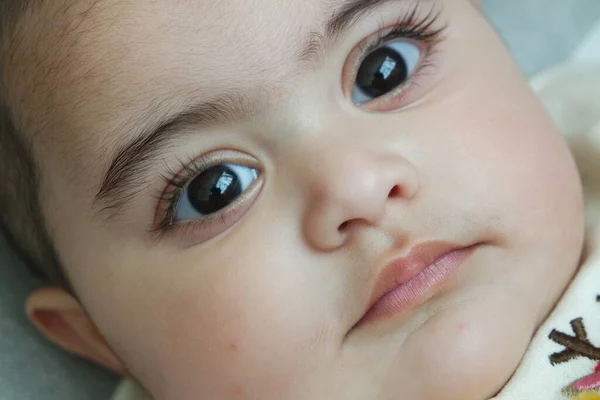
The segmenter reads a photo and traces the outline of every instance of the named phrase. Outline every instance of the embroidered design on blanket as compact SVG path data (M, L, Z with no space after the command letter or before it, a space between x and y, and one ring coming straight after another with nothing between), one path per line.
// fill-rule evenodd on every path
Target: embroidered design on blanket
M600 347L595 346L590 342L584 322L582 318L578 318L571 321L571 326L574 333L574 336L555 330L550 333L549 338L556 343L565 347L565 350L551 355L550 360L551 364L554 365L565 363L577 358L584 357L599 363L592 373L572 383L563 389L563 394L570 397L574 400L593 399L600 400ZM595 300L600 304L600 294Z

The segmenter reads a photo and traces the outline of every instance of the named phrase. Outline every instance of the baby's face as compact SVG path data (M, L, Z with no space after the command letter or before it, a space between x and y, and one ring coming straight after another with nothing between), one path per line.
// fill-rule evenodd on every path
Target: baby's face
M429 1L219 0L175 1L82 1L63 12L49 11L54 19L39 41L40 60L59 67L40 77L27 110L38 110L38 126L44 126L37 148L44 176L44 208L57 249L83 305L104 336L131 371L158 400L217 399L347 399L356 400L441 399L482 400L494 395L513 373L535 331L574 274L581 246L583 226L579 180L568 150L544 114L495 33L470 0ZM45 46L60 40L62 46L45 56Z

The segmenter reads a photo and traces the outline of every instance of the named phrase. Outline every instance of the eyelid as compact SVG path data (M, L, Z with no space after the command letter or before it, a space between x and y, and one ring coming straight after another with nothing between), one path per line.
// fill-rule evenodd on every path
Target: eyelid
M197 220L175 223L171 226L165 229L156 229L153 231L156 235L156 240L168 239L172 241L183 248L187 248L192 247L215 238L230 229L249 213L247 210L254 205L258 198L264 184L264 178L262 172L255 181L238 197L229 205L222 210L216 213Z
M404 20L385 26L380 27L377 31L361 41L356 47L360 50L356 58L360 64L366 57L366 55L392 41L402 39L400 40L409 41L423 47L431 48L440 41L440 36L446 28L428 31L438 19L438 14L429 13L423 20L417 21L413 21L411 25L407 26ZM415 29L423 29L423 31L415 31Z
M216 218L222 218L222 214L229 211L240 202L247 201L248 193L253 193L255 187L262 184L264 172L262 167L256 159L243 152L231 150L219 150L205 153L192 159L188 163L180 162L184 166L176 173L170 173L165 179L166 185L157 198L158 199L151 231L160 233L162 235L184 228L188 225L201 224ZM181 222L174 221L174 212L180 197L191 181L202 172L210 168L222 164L232 164L241 165L260 171L256 180L237 198L231 204L221 211L198 220Z

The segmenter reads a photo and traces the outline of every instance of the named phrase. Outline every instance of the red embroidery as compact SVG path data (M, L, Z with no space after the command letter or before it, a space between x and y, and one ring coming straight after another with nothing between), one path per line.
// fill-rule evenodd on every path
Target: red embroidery
M594 373L583 378L571 384L571 388L578 392L594 390L600 388L600 374Z

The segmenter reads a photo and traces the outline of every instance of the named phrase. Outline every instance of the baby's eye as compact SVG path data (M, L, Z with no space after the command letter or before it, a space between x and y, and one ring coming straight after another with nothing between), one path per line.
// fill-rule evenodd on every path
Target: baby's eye
M245 166L232 164L220 164L207 169L194 177L183 190L173 212L173 218L175 222L194 220L217 213L230 205L239 197L257 180L259 173L256 169Z
M417 68L421 59L421 48L412 42L404 40L397 40L378 48L371 52L365 57L360 66L357 73L354 86L352 90L352 100L357 106L366 103L386 94L405 84Z
M167 185L162 191L159 197L152 230L158 234L158 238L169 236L184 247L194 246L211 239L235 226L248 212L258 198L264 183L264 177L258 160L250 155L238 151L221 149L205 153L186 164L181 163L181 168L177 174L170 173L171 178L166 179Z

